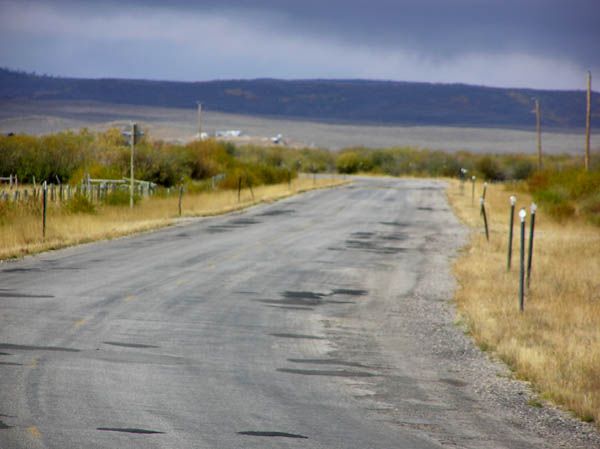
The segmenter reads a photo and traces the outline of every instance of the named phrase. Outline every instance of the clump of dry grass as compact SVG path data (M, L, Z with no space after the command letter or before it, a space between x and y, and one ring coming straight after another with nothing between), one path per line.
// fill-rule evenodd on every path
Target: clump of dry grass
M509 213L509 196L514 193L518 199L517 208L530 205L530 196L513 185L488 185L486 200L491 227L490 242L486 242L477 199L472 206L470 185L461 196L458 182L452 182L448 190L448 197L458 216L473 229L472 240L455 264L455 272L459 285L456 295L457 305L473 336L482 347L489 348L513 368L517 377L531 381L543 398L551 400L574 412L585 421L600 423L600 234L598 228L579 221L555 223L539 208L536 217L536 231L530 289L526 293L524 314L519 312L518 295L519 219L515 216L515 237L512 270L508 273L506 264L508 241ZM482 188L480 183L477 187L477 196L481 193Z
M78 244L97 240L108 239L158 228L174 224L178 218L178 195L166 197L156 197L145 199L132 209L127 206L97 206L97 212L92 214L70 213L58 205L50 204L47 221L46 238L42 238L42 221L39 207L20 207L18 211L9 211L10 217L0 221L0 260ZM260 203L273 201L308 190L338 185L344 182L338 179L301 177L290 183L258 186L253 189L253 194L247 189L243 190L239 202L236 190L219 190L212 192L184 195L182 203L182 217L208 216L221 214L245 208Z

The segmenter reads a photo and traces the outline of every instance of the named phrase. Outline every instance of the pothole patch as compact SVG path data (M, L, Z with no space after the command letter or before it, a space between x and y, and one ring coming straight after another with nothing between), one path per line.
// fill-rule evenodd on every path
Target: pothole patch
M282 338L302 339L319 340L325 340L325 338L316 336L302 334L286 333L271 333L270 336Z
M335 295L339 295L358 296L364 296L368 294L368 290L358 289L349 289L342 288L338 289L335 289L331 292Z
M468 385L469 384L461 380L449 378L442 378L438 381L454 386L459 387L464 387Z
M75 352L79 352L79 349L65 348L63 347L45 346L21 345L5 343L0 343L0 349L16 350L20 350L37 351L35 350L44 351L54 351Z
M277 371L280 372L295 374L313 376L343 377L349 378L356 377L375 377L375 374L367 372L359 371L337 370L311 370L284 368L278 368Z
M121 347L136 348L141 348L139 349L148 348L159 348L159 346L143 344L133 343L116 342L112 341L105 341L102 343L109 345Z
M308 437L303 435L290 433L286 432L272 431L242 431L237 434L247 436L266 437L280 437L287 438L304 439L308 439Z
M124 433L141 434L165 434L165 432L158 431L138 428L124 428L102 427L98 427L97 430L102 431L120 432Z
M3 290L5 291L0 291L0 297L5 298L21 298L42 299L50 299L54 298L54 295L34 294L21 293L7 290Z
M360 363L356 362L349 362L337 359L299 359L289 358L288 361L292 363L308 364L325 365L330 365L351 367L360 368L369 368L369 367Z
M283 294L284 297L290 299L296 299L315 300L319 300L326 295L325 294L308 291L284 291Z
M293 214L295 211L292 209L273 209L275 210L266 211L257 215L258 216L271 216L288 215Z

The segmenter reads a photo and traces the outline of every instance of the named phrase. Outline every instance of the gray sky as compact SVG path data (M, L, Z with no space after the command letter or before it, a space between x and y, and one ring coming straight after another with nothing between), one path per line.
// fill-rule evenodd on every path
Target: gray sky
M0 0L0 66L61 76L139 78L195 81L217 79L262 78L360 78L451 83L456 82L494 86L560 89L585 89L586 70L591 70L594 76L600 76L600 0L298 0L294 1L280 0L127 1L102 0L92 1L26 1Z

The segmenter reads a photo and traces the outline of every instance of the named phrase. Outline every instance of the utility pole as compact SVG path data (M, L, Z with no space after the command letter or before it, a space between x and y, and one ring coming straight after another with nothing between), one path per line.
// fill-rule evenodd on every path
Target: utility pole
M198 137L201 141L202 137L202 103L198 101L197 103L198 111Z
M538 163L538 169L541 170L542 168L542 154L541 131L541 113L539 100L536 97L535 102L536 123L537 141Z
M589 172L590 166L590 141L591 119L591 96L592 92L591 87L591 73L592 72L588 71L587 84L587 93L586 124L586 135L585 158L585 170Z
M124 137L129 138L130 152L130 208L133 208L134 202L134 152L135 146L137 139L145 134L138 129L138 125L134 122L130 122L131 131L123 131L122 134ZM89 173L88 175L88 191L91 191L91 186L89 186Z

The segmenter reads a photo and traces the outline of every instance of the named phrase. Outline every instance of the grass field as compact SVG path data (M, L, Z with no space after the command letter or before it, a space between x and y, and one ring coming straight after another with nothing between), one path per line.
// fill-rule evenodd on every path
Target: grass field
M179 220L178 195L167 197L155 197L143 200L131 210L128 206L98 206L96 213L70 213L59 205L50 205L47 221L46 239L42 237L42 220L39 204L6 212L0 222L0 260L17 257L92 241L113 238L154 229L174 224ZM301 177L292 181L290 186L283 184L258 186L253 189L253 196L248 189L243 190L239 203L236 190L219 190L214 192L184 195L182 202L182 217L193 217L217 215L249 207L256 204L273 201L308 190L333 186L345 182L339 179L322 177L314 179L307 177Z
M459 286L456 295L456 301L462 321L482 349L494 353L511 367L518 378L530 381L543 400L550 400L572 411L585 421L600 423L600 233L598 228L576 221L555 223L539 208L537 215L531 284L525 295L525 310L520 314L518 306L519 242L514 240L512 271L507 271L508 232L509 224L509 197L513 194L517 196L517 208L526 207L529 221L530 197L516 186L488 185L486 200L490 224L490 242L486 241L477 197L473 206L470 185L461 195L458 182L452 182L448 190L448 197L456 213L473 231L470 243L457 260L454 269ZM519 235L519 220L515 213L515 240ZM479 183L476 195L480 195L483 187Z

